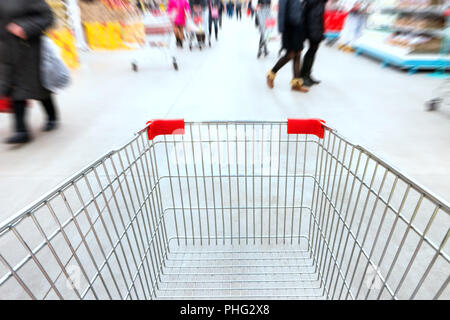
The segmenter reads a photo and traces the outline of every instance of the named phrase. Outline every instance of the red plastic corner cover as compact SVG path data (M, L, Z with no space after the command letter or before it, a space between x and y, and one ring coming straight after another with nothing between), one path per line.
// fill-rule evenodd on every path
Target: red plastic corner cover
M184 119L176 119L170 120L156 119L147 122L147 132L149 140L153 140L157 136L161 135L184 134L185 132L185 124Z
M326 123L324 120L318 119L288 119L287 130L287 134L311 134L315 135L323 140L325 129L323 125Z
M4 97L0 97L0 113L9 113L13 112L11 102L12 101L8 98Z

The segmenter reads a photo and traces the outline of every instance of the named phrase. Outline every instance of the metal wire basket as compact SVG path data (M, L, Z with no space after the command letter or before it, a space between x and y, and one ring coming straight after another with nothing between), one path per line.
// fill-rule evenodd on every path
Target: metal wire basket
M449 299L449 205L415 183L364 148L351 143L317 120L291 120L287 122L217 122L185 123L181 121L153 121L131 141L121 148L105 155L19 214L0 226L0 299L241 299Z

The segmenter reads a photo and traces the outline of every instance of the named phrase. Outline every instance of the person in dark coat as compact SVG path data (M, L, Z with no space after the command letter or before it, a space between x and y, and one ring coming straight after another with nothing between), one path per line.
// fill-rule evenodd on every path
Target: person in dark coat
M273 88L276 74L282 67L290 61L293 60L293 78L291 81L291 89L302 92L307 92L308 90L303 84L303 80L300 73L300 65L301 55L305 35L304 32L305 30L303 24L303 3L297 0L279 0L278 17L278 25L279 31L282 35L282 49L285 50L285 55L280 58L272 69L268 72L266 80L269 87Z
M301 71L301 76L304 81L304 85L308 87L321 82L313 79L311 76L312 69L317 51L321 41L324 39L324 15L326 0L305 0L304 15L304 19L305 35L308 40L309 44L308 50L304 56L304 60Z
M45 0L0 0L0 96L7 96L12 99L13 109L15 115L16 133L5 142L10 143L23 143L29 141L30 137L25 122L26 100L38 100L42 102L48 115L48 122L44 130L50 131L56 127L56 115L50 92L42 86L40 77L41 49L41 37L43 33L53 22L53 14Z

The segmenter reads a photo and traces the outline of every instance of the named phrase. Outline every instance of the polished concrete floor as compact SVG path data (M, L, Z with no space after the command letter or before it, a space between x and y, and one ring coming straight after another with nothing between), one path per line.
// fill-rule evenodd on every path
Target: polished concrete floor
M219 41L203 51L176 50L180 70L176 73L158 50L84 53L82 57L82 67L75 72L72 86L57 96L62 123L58 132L44 133L39 130L45 122L41 106L33 104L27 118L34 137L33 143L22 146L0 145L0 222L8 218L108 151L125 143L151 118L183 118L190 120L284 120L290 117L311 117L324 119L340 133L353 142L368 148L419 183L448 201L450 197L450 110L448 106L432 113L424 111L424 103L433 96L433 91L443 80L422 74L411 75L391 68L381 68L380 63L364 57L358 57L324 45L319 50L314 71L315 77L323 81L306 94L290 92L289 83L292 68L289 64L280 72L273 90L266 88L265 74L277 58L278 45L272 42L270 55L264 59L256 60L258 34L251 21L246 19L240 22L225 20ZM9 115L0 114L0 137L5 138L10 134L11 120ZM142 62L138 73L131 72L130 63L136 54Z

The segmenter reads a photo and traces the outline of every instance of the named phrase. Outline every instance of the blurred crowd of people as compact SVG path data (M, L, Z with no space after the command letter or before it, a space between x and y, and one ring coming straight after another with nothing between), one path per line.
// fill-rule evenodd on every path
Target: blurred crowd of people
M192 16L197 15L202 24L203 37L197 34L197 41L205 41L205 34L209 34L209 45L213 34L217 42L221 26L224 12L230 18L242 19L242 10L248 16L255 19L255 23L260 33L257 57L268 56L267 40L267 31L270 19L274 20L272 12L277 12L278 30L281 35L281 50L284 54L267 74L266 80L268 87L273 88L277 72L290 61L293 60L293 77L291 83L291 89L306 93L309 87L319 83L311 74L317 50L324 37L323 18L326 0L245 0L168 0L166 9L173 24L177 47L183 47L187 23L194 20ZM25 120L27 100L41 101L48 118L44 130L48 131L56 129L58 125L58 119L52 92L43 87L40 78L40 65L41 39L46 29L50 27L53 21L53 14L45 0L1 0L0 5L0 97L10 97L15 121L15 133L5 142L10 143L24 143L31 139ZM150 1L138 1L139 7L142 11L158 9L162 6L162 1L152 0ZM302 51L307 40L309 45L301 64Z
M47 123L42 130L49 131L54 130L57 126L58 121L57 114L51 92L43 86L41 79L41 38L45 30L52 25L54 18L51 10L45 0L1 0L0 5L0 97L7 97L11 98L15 122L15 133L5 141L11 144L28 142L31 138L26 121L27 100L36 100L41 102L47 115Z

